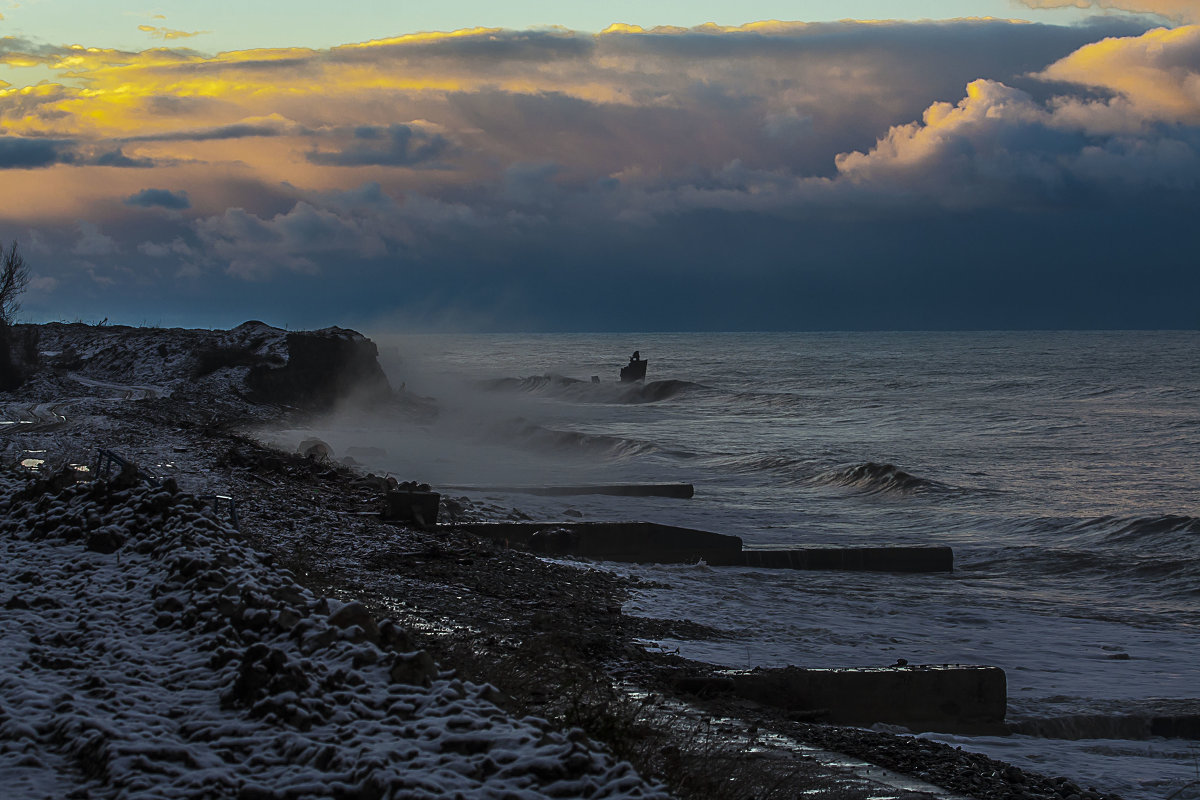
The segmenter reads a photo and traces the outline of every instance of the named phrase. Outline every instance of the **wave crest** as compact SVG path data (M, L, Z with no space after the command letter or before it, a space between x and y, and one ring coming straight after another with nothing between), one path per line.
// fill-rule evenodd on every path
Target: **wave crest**
M659 448L653 443L639 440L601 434L592 434L547 428L519 418L501 427L501 433L507 438L515 440L523 446L560 453L572 453L609 459L621 459L656 452Z
M1194 537L1200 536L1200 518L1175 514L1163 514L1133 517L1105 516L1083 520L1076 520L1063 527L1059 520L1045 519L1041 527L1062 530L1067 536L1093 546L1129 544L1135 544L1142 548L1159 545L1168 548L1194 543Z
M888 493L911 494L932 491L950 491L953 487L928 479L917 477L889 463L865 462L857 464L843 466L820 474L814 479L814 483L854 488L869 493Z
M670 379L643 383L590 382L553 374L520 378L503 378L486 381L482 385L485 390L532 393L576 403L607 404L639 404L660 402L676 398L693 391L709 388L690 381Z
M545 375L516 378L501 378L483 381L481 385L485 390L496 391L539 393L564 389L584 382L579 380L555 374L545 374Z

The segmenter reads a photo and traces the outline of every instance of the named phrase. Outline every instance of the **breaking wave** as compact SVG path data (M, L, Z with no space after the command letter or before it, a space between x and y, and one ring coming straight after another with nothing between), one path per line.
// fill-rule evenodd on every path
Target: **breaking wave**
M1002 553L976 561L971 568L985 571L1006 572L1033 572L1058 576L1097 576L1110 581L1119 580L1142 586L1157 596L1200 595L1200 565L1190 554L1166 552L1133 553L1120 548L1050 547L1038 546L1009 547Z
M524 392L528 393L560 390L567 387L585 382L576 379L554 374L546 374L546 375L517 378L501 378L484 381L480 384L486 390L493 391Z
M1154 550L1177 551L1181 548L1194 547L1200 539L1200 518L1185 515L1164 514L1132 517L1122 517L1109 515L1081 520L1077 519L1045 518L1037 520L1032 524L1034 531L1056 533L1064 543L1093 548L1107 546L1134 545L1140 551Z
M658 402L675 398L697 390L703 390L709 388L699 384L687 381L670 379L650 382L642 386L637 386L628 391L625 398L622 402L641 403Z
M813 464L811 460L783 454L760 454L741 456L727 456L715 458L708 462L708 466L718 473L724 475L756 475L767 474L777 476L777 480L788 486L803 485L811 480L813 472Z
M966 489L915 476L892 464L872 462L847 465L823 470L813 458L778 453L749 456L729 457L711 462L710 466L725 474L752 474L767 473L779 476L785 486L835 486L856 489L868 494L882 494L955 493L968 491L986 493L985 489Z
M560 453L571 453L614 460L627 458L655 452L660 449L655 444L639 440L600 434L592 434L547 428L522 419L517 419L497 427L495 432L507 440L515 441L518 445L535 449Z
M762 455L733 457L724 459L716 463L720 471L725 472L744 474L751 474L763 472L792 472L802 467L806 463L803 459L777 454L772 455Z
M883 494L887 493L910 494L929 492L943 492L956 491L955 487L928 479L917 477L889 463L866 462L858 464L847 465L819 474L813 481L813 483L854 488L870 494Z
M592 382L552 374L519 378L503 378L487 381L482 384L487 391L497 391L532 393L576 403L607 404L639 404L660 402L679 397L690 392L710 388L690 381L669 379L640 383Z
M1086 739L1106 739L1141 740L1157 737L1189 739L1200 739L1200 714L1185 713L1166 715L1138 714L1081 714L1039 719L1032 719L1009 723L1008 728L1011 733L1046 738L1075 740Z
M1149 541L1156 541L1166 544L1179 543L1196 540L1186 538L1200 536L1200 518L1180 515L1169 514L1126 518L1107 516L1084 522L1079 526L1079 530L1084 532L1097 531L1105 541L1116 543L1145 543Z
M1009 571L1030 571L1059 576L1091 575L1142 587L1152 595L1171 598L1200 596L1200 562L1193 556L1200 532L1200 519L1181 515L1157 515L1128 518L1109 516L1080 520L1042 518L1021 526L1035 537L1039 544L1022 547L1009 547L1003 552L978 561L974 566L984 570Z

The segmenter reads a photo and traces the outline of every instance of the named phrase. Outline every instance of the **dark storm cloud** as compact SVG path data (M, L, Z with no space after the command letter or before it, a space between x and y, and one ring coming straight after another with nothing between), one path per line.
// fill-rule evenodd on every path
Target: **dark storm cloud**
M125 154L121 146L110 150L105 150L87 159L87 163L94 166L117 167L139 169L146 169L155 167L156 163L153 159L134 157Z
M40 139L0 136L0 169L28 169L48 167L55 164L70 163L75 161L74 143L66 140Z
M251 123L246 122L207 128L189 129L137 136L123 137L124 142L215 141L230 139L269 137L306 133L307 131L281 121Z
M103 73L113 92L48 97L35 119L81 109L121 130L101 136L81 125L77 147L64 135L60 163L97 164L97 151L162 168L151 183L125 173L118 198L158 208L148 183L196 198L196 214L126 213L91 230L85 250L99 276L107 252L152 274L178 274L246 288L238 297L286 308L324 306L337 317L435 309L522 328L981 327L1079 325L1180 325L1196 286L1184 211L1200 204L1200 102L1196 98L1200 28L1144 32L1144 23L1112 18L1071 29L1004 22L760 24L740 28L582 34L478 31L399 38L334 49L225 54L194 70L184 62L143 67L154 98L129 98L117 91L143 68ZM163 99L204 91L205 106ZM53 170L64 183L87 168Z
M210 254L224 263L228 274L251 280L266 280L281 272L314 274L332 261L378 256L387 252L388 247L378 228L378 218L361 219L352 214L343 214L302 200L286 212L265 219L239 208L228 209L224 214L199 220L194 225L195 234Z
M306 158L311 163L326 166L356 167L361 166L434 166L439 158L450 151L451 143L444 136L407 125L397 124L388 126L360 126L354 129L349 141L339 150L315 150L307 153Z
M145 189L128 197L123 201L127 205L146 208L157 207L172 210L185 210L191 207L191 203L185 191L174 192L164 189Z

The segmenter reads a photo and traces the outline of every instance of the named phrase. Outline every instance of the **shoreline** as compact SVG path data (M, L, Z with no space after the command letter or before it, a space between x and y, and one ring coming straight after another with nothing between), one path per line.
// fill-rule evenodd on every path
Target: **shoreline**
M143 396L87 406L74 420L66 420L48 434L65 445L91 437L134 461L167 462L181 486L236 497L244 534L317 595L361 601L378 617L389 617L411 630L417 644L469 681L499 686L501 706L511 714L544 717L560 728L579 726L621 757L639 759L645 774L663 773L680 796L711 796L710 786L683 785L691 778L723 782L731 765L739 768L746 795L793 780L801 759L737 757L737 753L769 734L852 754L942 787L946 791L980 797L1067 798L1074 793L1084 800L1105 796L1066 782L1023 773L1003 763L920 739L792 721L778 711L722 699L699 699L675 691L679 675L703 676L710 666L644 650L634 640L656 636L695 637L711 632L683 622L629 617L620 612L620 603L636 586L599 569L550 563L455 530L452 521L432 533L395 526L370 517L379 488L350 470L271 450L234 430L253 418L257 424L280 423L279 410L226 396L223 402L210 402L213 390L202 387L198 391L179 390L172 397ZM832 787L847 776L813 767L808 778ZM472 508L455 500L459 520L471 518ZM62 377L41 388L50 393L63 391ZM736 721L714 734L713 720Z

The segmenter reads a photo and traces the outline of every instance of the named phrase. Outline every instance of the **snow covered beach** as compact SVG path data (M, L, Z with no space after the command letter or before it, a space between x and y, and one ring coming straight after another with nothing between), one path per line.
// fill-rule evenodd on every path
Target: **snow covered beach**
M3 590L5 640L20 643L4 671L3 767L31 798L87 791L96 796L377 796L505 796L571 795L652 796L664 792L596 745L524 716L525 709L555 720L574 698L567 683L631 679L663 692L676 671L694 669L681 660L640 652L629 643L640 636L686 638L690 627L681 621L632 618L620 613L621 582L601 573L553 564L479 543L447 526L432 534L380 524L368 511L379 487L347 470L269 451L231 432L277 417L280 409L244 398L247 364L234 362L197 376L194 355L216 341L268 354L284 334L258 325L223 333L45 327L42 338L50 354L73 350L71 370L43 370L5 410L52 405L58 412L7 426L9 461L86 462L100 441L188 491L174 494L139 485L101 490L100 485L22 490L23 478L8 477ZM1067 781L1051 781L933 743L875 733L798 724L764 710L713 706L709 712L741 716L758 730L773 729L842 750L977 797L1095 797ZM784 750L771 754L776 763L788 757L781 797L830 781L826 763ZM245 534L237 534L186 493L236 496ZM853 796L928 796L933 786L897 790L893 783L837 784ZM114 782L76 767L94 762L90 749L74 757L75 730L102 750ZM446 519L515 513L511 509L458 507ZM433 652L441 666L478 678L478 686L431 667L417 648ZM516 753L513 770L489 772L487 754ZM195 541L194 572L174 559L189 536ZM766 748L748 738L738 743L748 764ZM260 555L264 549L296 574L291 578ZM571 763L539 774L540 758ZM67 730L64 720L96 722ZM89 659L96 641L108 651ZM103 682L89 690L89 670Z
M0 656L3 719L0 723L0 776L10 797L79 797L100 795L184 798L219 797L666 797L666 793L576 735L558 734L537 718L514 719L487 699L496 690L440 675L433 661L392 621L377 622L361 604L332 605L300 586L189 495L140 483L82 483L55 492L56 476L24 486L11 475L2 476L3 550L0 577L6 589L5 647Z

